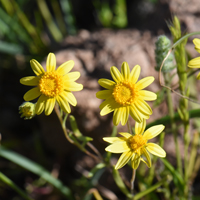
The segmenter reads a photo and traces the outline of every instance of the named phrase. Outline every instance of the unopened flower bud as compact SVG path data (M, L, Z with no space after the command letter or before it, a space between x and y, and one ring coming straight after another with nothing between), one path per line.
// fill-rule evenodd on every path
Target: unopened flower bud
M30 102L24 102L23 104L19 106L19 113L22 115L19 117L23 118L24 116L24 119L32 119L35 115L35 104Z
M160 67L163 61L171 47L171 41L164 35L160 35L162 36L159 36L155 44L156 46L155 53L155 57L157 65L155 68L158 72L160 69ZM162 68L162 72L168 72L172 70L175 66L173 62L173 58L175 57L171 53L165 61Z

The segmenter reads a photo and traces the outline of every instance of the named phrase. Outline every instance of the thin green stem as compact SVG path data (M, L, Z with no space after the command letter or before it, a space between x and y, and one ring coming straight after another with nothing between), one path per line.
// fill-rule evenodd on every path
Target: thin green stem
M182 169L182 164L181 160L180 151L178 143L178 139L176 129L176 125L174 119L174 111L172 99L171 92L170 90L167 90L167 100L169 113L170 119L172 130L173 135L175 143L176 153L177 164L179 173L182 175L183 174ZM166 85L170 85L169 78L168 74L164 74L165 79L165 83Z
M134 168L132 172L132 177L130 182L131 184L131 194L134 195L134 183L136 174L136 170Z
M61 116L60 113L60 111L58 106L56 103L55 110L55 111L57 115L61 125L62 129L67 140L72 144L76 146L82 151L91 157L98 161L102 159L98 157L91 153L80 144L76 138L72 135L71 138L69 137L68 132L65 126L65 123L63 123L64 121ZM74 139L71 139L72 138Z
M131 134L132 134L130 123L129 122L129 118L127 121L128 132Z

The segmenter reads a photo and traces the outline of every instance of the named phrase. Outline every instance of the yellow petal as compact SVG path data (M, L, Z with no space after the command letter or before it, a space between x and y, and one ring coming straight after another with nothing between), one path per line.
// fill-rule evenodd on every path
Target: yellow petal
M130 75L130 70L129 66L127 62L123 62L122 64L121 71L122 77L123 75L124 80L128 80Z
M147 77L146 77L137 82L135 86L138 90L142 90L144 88L148 86L153 82L155 78L151 76Z
M96 93L96 97L100 99L105 99L109 98L112 94L112 91L110 90L101 90L103 91L99 91Z
M128 152L124 152L120 157L115 167L115 169L119 169L123 167L124 165L128 163L128 162L134 154L134 152L130 151L126 151Z
M74 66L74 61L72 60L70 60L66 62L59 66L56 71L61 75L65 75L66 74L70 71L71 71L71 70Z
M68 102L65 98L65 96L61 95L59 95L59 97L58 95L56 99L61 109L66 113L70 113L71 111L71 109Z
M151 159L149 154L145 148L143 148L142 151L143 155L146 157L146 161L142 159L143 163L144 161L146 165L147 163L147 165L150 169L151 165Z
M117 142L110 145L105 149L106 151L114 153L122 153L126 151L129 151L130 150L129 146L128 146L126 141L121 141L123 142Z
M132 157L131 161L131 165L133 169L137 169L140 163L141 158L140 155L136 154L134 154L136 155Z
M141 123L136 122L135 125L135 133L139 135L142 135L146 127L146 121L144 118Z
M102 103L100 106L101 111L100 114L102 116L103 116L110 113L110 112L114 111L115 107L114 100L111 98L108 99L103 102Z
M166 152L158 145L154 143L147 143L147 147L146 148L150 153L159 157L166 157Z
M30 101L40 96L41 94L41 93L38 87L34 87L36 88L33 88L25 93L24 97L23 97L25 101Z
M117 83L123 80L123 77L120 72L116 67L112 66L110 69L111 73L111 75L114 81Z
M126 138L122 137L104 137L103 140L109 143L113 143L118 142L126 141Z
M193 68L200 68L200 57L196 57L198 58L195 58L189 61L188 66L188 67Z
M54 108L56 100L55 98L48 98L45 104L45 115L50 115L52 112Z
M64 83L64 89L68 91L81 91L83 89L83 85L78 83L69 81L70 82L66 81Z
M129 106L125 107L122 107L122 114L121 123L123 127L126 123L127 123L129 115Z
M56 67L56 58L54 53L49 53L47 58L46 65L47 72L55 71Z
M118 125L121 120L121 108L117 108L114 110L113 119L113 123L116 127Z
M151 115L152 114L152 110L150 106L143 100L138 99L135 104L135 106L138 110L139 111L145 115Z
M48 98L49 97L44 96L46 95L41 95L38 100L35 107L35 113L38 115L42 113L45 107L45 104Z
M45 72L43 68L39 62L37 60L33 59L31 61L30 59L30 64L32 69L34 73L38 76L44 73Z
M131 107L130 105L130 114L132 118L136 121L140 123L141 121L142 123L142 118L140 114L135 106L136 105L132 105Z
M143 135L147 140L151 139L157 136L158 135L164 130L165 126L161 125L157 125L155 126L154 126L146 130Z
M63 78L64 80L71 81L76 81L80 76L80 72L72 72L65 74Z
M138 80L141 70L141 67L138 65L136 65L132 70L130 74L130 79L133 84L135 84Z
M127 139L133 136L129 133L125 132L120 132L118 133Z
M99 79L98 81L99 85L100 85L105 88L108 89L113 89L116 83L115 82L108 79Z
M40 79L39 77L35 76L29 76L27 77L21 78L20 81L21 84L29 86L34 86L38 85L38 83Z
M157 95L153 92L145 90L140 90L138 93L138 95L142 97L143 100L150 101L157 99Z
M200 53L200 39L196 38L193 40L193 42L195 45L195 50Z

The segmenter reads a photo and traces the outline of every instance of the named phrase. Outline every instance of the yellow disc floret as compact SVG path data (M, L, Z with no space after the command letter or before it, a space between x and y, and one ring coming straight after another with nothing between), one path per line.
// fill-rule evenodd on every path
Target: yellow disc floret
M143 145L146 145L147 141L142 135L135 135L133 136L128 140L130 147L135 153L139 153L141 148L145 146Z
M56 72L57 71L53 71L51 72L45 72L45 73L41 78L39 82L39 86L40 92L46 96L50 97L54 97L60 94L63 90L63 77Z
M136 88L135 90L134 84L133 84L128 81L124 81L124 82L117 83L114 88L113 91L112 95L114 96L115 101L121 105L126 106L124 105L129 105L133 103L135 98L137 95Z

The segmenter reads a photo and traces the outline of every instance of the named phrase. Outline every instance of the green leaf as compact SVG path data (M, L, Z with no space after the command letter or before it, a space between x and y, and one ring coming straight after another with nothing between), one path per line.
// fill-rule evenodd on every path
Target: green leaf
M21 155L17 153L6 149L1 146L0 151L0 156L1 156L20 166L25 169L32 172L32 173L36 174L51 184L56 188L65 196L69 199L71 200L73 199L72 194L69 188L63 185L61 181L53 177L48 171L38 164Z

